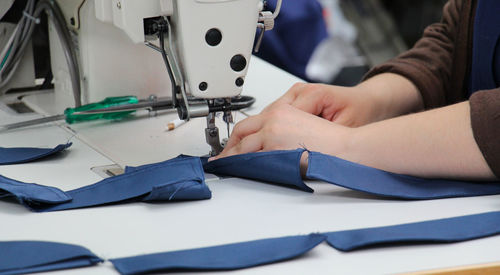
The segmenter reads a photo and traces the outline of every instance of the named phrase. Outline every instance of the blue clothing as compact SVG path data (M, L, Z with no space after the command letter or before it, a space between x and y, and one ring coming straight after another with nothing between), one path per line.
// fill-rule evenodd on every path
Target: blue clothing
M496 48L494 56L494 66L493 71L494 69L494 74L495 80L497 87L500 87L500 37L499 37Z
M307 80L306 73L306 67L315 49L320 43L324 39L328 37L328 33L321 6L317 0L295 0L291 1L283 1L281 11L276 20L275 27L272 31L267 31L262 42L260 50L256 55L265 60L303 79ZM274 11L276 5L276 0L267 0L268 10Z
M478 91L494 89L500 86L500 1L496 0L479 0L477 7L474 24L472 66L469 81L469 96Z

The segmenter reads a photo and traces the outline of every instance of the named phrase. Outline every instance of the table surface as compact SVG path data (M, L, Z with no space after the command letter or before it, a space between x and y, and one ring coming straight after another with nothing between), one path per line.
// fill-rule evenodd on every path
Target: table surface
M48 213L32 213L16 203L0 201L0 240L38 240L62 242L83 245L101 257L111 258L208 246L266 238L397 224L500 210L500 196L446 199L430 201L409 201L387 200L323 183L309 183L316 192L312 194L259 182L235 178L220 179L213 177L206 181L213 193L213 199L203 201L147 204L135 203ZM106 165L137 165L162 161L182 153L196 155L207 154L209 147L205 144L203 131L205 121L201 119L194 120L171 132L165 131L166 123L175 118L175 113L153 117L145 116L120 123L96 122L74 125L69 128L54 124L13 131L0 135L0 146L50 147L71 140L74 144L68 151L54 158L34 163L0 167L0 174L23 181L54 186L67 190L91 184L103 179L90 168ZM496 251L500 244L500 236L456 244L399 246L344 253L322 244L301 258L286 262L233 272L244 274L386 274L497 261ZM254 114L283 93L298 79L254 57L251 62L244 93L257 97L257 104L245 113ZM109 262L96 267L57 271L49 274L117 274ZM25 98L25 102L42 113L50 113L56 110L50 105L50 93ZM0 120L4 123L20 121L39 115L19 115L6 111L5 106L0 106ZM246 117L240 113L237 119Z

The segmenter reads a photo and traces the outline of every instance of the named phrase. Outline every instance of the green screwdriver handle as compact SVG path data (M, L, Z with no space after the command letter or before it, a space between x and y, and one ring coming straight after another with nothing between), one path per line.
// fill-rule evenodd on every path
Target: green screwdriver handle
M63 112L66 116L66 123L71 124L76 122L93 121L91 120L106 119L111 120L124 118L135 111L126 111L109 113L93 114L89 114L73 115L73 113L78 112L107 108L121 105L130 104L136 104L140 101L134 96L122 96L120 97L109 97L100 102L87 104L76 108L68 108Z

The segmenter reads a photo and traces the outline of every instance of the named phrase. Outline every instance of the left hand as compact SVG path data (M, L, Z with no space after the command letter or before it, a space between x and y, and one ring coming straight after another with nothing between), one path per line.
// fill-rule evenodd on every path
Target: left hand
M217 159L233 155L262 151L281 150L289 150L304 147L312 151L317 151L328 154L336 155L343 151L347 144L348 136L353 129L339 125L309 113L300 110L288 104L273 104L273 106L260 114L255 116L250 117L236 124L231 136L223 152L210 160ZM307 166L307 158L303 157L301 162L301 166Z

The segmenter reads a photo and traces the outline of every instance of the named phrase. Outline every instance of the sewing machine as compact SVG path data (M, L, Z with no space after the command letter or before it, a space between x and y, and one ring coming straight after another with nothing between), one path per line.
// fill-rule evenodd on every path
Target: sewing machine
M107 97L124 96L136 96L140 99L150 99L150 104L157 104L158 98L170 103L165 108L176 109L180 119L187 120L198 117L207 117L207 125L205 132L206 140L212 149L210 155L216 155L222 151L218 129L215 125L216 114L221 112L228 129L233 120L232 112L242 107L241 93L244 85L257 28L261 30L255 47L257 50L265 31L272 29L282 1L274 12L266 11L262 0L76 0L28 0L20 21L6 38L10 36L15 40L0 42L6 45L0 56L3 60L0 69L0 91L16 87L15 83L8 86L10 78L28 73L16 73L18 66L24 68L34 64L29 43L35 25L40 23L40 17L45 10L49 15L49 35L51 68L54 78L54 103L59 114L67 107L100 101ZM34 83L32 72L25 82ZM6 11L12 2L2 9ZM28 61L19 61L28 57Z
M170 97L181 119L186 120L197 117L207 117L206 140L212 149L211 155L215 155L222 151L218 129L215 125L216 112L223 112L223 119L228 126L233 122L231 99L241 94L253 47L257 27L261 30L260 40L264 32L273 28L276 14L265 10L263 0L110 0L57 0L72 35L72 40L77 49L76 53L79 64L80 87L72 83L71 68L68 64L65 51L60 42L61 36L53 24L49 26L52 69L55 81L55 104L67 107L79 102L86 103L98 101L110 96L135 95L139 98L157 98ZM187 96L204 100L203 104L198 100L196 105L190 104Z

